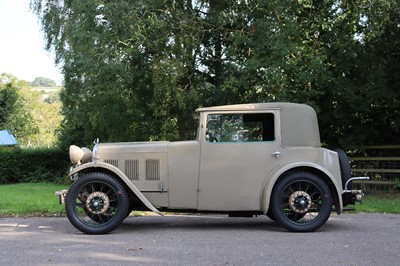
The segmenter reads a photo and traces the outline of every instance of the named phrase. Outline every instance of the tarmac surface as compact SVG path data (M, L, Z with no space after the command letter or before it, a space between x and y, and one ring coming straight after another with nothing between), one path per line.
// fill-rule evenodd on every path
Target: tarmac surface
M107 235L85 235L73 227L65 217L59 218L38 217L28 218L0 218L0 265L178 265L400 265L400 215L390 214L381 214L354 213L338 215L333 214L324 226L314 233L289 233L276 223L265 217L247 218L231 218L220 215L201 216L193 215L128 217L119 228Z

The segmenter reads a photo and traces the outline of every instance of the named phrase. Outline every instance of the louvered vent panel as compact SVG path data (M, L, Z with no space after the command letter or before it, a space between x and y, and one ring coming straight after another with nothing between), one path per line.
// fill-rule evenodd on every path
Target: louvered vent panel
M146 180L160 180L160 160L156 159L147 159L146 162Z
M126 160L125 163L125 172L129 179L132 180L139 180L139 160Z
M112 165L116 167L118 167L118 159L105 159L104 162Z

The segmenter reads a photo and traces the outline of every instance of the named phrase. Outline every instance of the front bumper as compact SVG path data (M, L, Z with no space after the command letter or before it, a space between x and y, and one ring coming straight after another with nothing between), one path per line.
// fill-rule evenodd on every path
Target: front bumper
M65 202L65 198L68 191L69 190L60 190L62 191L57 191L56 190L55 195L58 196L59 202L59 204L64 204Z
M367 180L370 178L368 177L352 177L354 178L350 178L345 184L345 186L342 194L343 206L352 205L353 205L357 202L363 202L364 194L362 191L363 190L350 190L348 189L348 185L351 181L356 180Z

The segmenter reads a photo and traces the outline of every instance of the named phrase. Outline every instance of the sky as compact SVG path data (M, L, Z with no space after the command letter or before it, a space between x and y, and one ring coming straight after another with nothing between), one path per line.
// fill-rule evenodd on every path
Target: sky
M58 85L62 85L62 77L60 67L54 64L54 55L44 49L45 45L43 34L40 29L38 18L30 11L29 6L30 0L0 0L0 73L7 73L19 79L31 82L37 77L44 77L54 80Z

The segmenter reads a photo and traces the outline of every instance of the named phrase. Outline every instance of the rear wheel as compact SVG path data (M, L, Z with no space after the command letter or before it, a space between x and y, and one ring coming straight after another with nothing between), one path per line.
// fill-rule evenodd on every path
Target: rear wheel
M269 218L274 221L276 221L275 216L274 218L273 213L270 207L266 214L268 218Z
M307 232L314 231L321 227L327 220L329 218L332 206L332 198L330 190L326 183L316 175L308 172L294 172L289 174L282 179L275 185L271 198L271 212L276 221L288 230L294 232Z
M69 189L65 199L66 214L71 224L79 230L87 234L105 234L110 232L120 225L127 215L129 206L128 195L123 185L116 178L104 173L89 173L74 182Z

